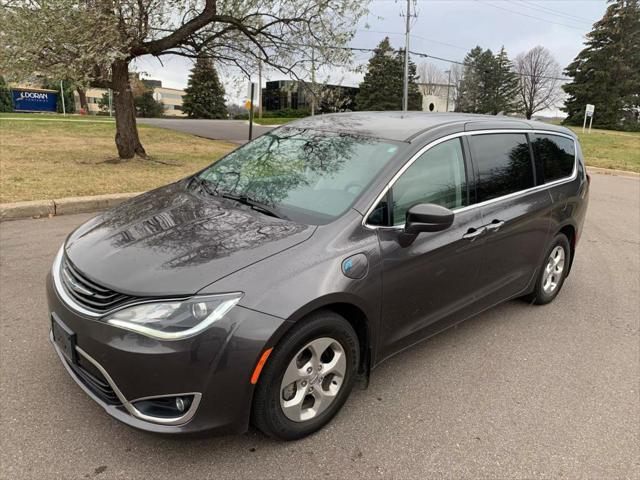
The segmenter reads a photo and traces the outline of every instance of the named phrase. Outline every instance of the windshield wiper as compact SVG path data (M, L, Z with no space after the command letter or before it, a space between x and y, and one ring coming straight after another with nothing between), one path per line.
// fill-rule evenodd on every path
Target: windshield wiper
M239 195L227 192L221 194L221 196L224 198L230 199L242 204L249 206L253 209L274 217L282 219L289 220L286 216L267 205L261 203L245 195Z
M207 194L212 196L216 196L217 192L213 189L211 187L211 183L203 178L198 176L196 176L192 178L192 182L196 183L197 181L197 186L201 188Z

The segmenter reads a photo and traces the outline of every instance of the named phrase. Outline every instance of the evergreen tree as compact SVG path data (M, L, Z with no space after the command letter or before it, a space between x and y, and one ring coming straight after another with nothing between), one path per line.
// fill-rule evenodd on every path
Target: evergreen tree
M518 77L513 71L511 62L508 57L504 48L495 56L490 49L484 50L478 46L468 53L464 60L464 68L458 94L458 101L456 107L456 111L471 113L491 114L495 115L501 112L510 113L516 109L516 98L518 86Z
M563 109L569 114L565 122L569 124L582 124L586 103L595 104L593 126L611 129L640 130L640 4L638 0L616 0L609 5L602 19L595 23L592 31L587 34L586 46L564 72L574 80L562 87L569 96Z
M388 36L380 42L368 64L367 70L356 97L356 106L358 110L401 110L403 105L404 57L404 50L395 51L391 46ZM417 84L416 65L410 61L409 68L409 85L408 110L421 110L421 96Z
M163 116L164 110L163 103L156 101L151 90L146 90L140 95L134 97L134 103L137 117L152 118Z
M13 112L13 103L10 91L5 81L3 76L0 75L0 112Z
M516 111L518 106L517 98L517 94L519 86L518 77L514 70L513 66L507 55L505 48L503 46L500 51L493 59L493 66L491 80L491 88L490 93L486 107L488 113L495 115L501 112L506 114Z
M476 46L465 56L463 73L458 90L458 101L456 105L456 111L470 113L484 113L484 103L486 102L487 82L487 73L491 71L491 64L493 56L490 50L484 51L480 46Z
M183 97L183 111L191 118L216 119L226 119L228 115L225 103L225 91L223 86L214 67L211 59L207 58L198 58L190 74L187 87L185 90L186 94Z

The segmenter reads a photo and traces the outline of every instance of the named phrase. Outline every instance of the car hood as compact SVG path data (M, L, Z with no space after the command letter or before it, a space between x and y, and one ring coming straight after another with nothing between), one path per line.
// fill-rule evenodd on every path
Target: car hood
M66 256L76 268L94 282L125 294L139 296L190 295L221 278L309 239L316 227L270 217L231 200L215 197L190 189L186 180L138 196L87 222L70 235L66 244Z

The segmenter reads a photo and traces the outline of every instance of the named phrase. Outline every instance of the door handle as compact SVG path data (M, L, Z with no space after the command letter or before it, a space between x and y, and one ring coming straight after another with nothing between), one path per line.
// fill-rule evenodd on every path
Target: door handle
M465 239L472 241L486 232L486 228L483 226L484 227L474 228L469 228L469 229L466 234L463 235L462 238Z
M487 231L498 231L505 223L504 221L494 220L489 224L485 226L485 227Z

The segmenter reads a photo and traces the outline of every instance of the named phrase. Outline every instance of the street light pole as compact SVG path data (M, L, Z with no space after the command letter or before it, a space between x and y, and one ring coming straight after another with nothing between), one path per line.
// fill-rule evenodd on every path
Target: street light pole
M449 107L450 89L450 83L451 75L451 71L450 69L444 73L448 73L447 93L446 102L446 110L444 111L448 112L449 111Z
M311 116L315 115L316 100L315 91L315 50L312 46L311 53L311 86L312 90L311 93Z
M65 104L64 91L63 82L61 79L60 83L61 97L62 102L63 116L66 116L66 108Z
M259 105L258 110L258 115L261 120L262 118L262 113L263 109L262 102L262 72L261 59L259 59L258 62L258 101Z

